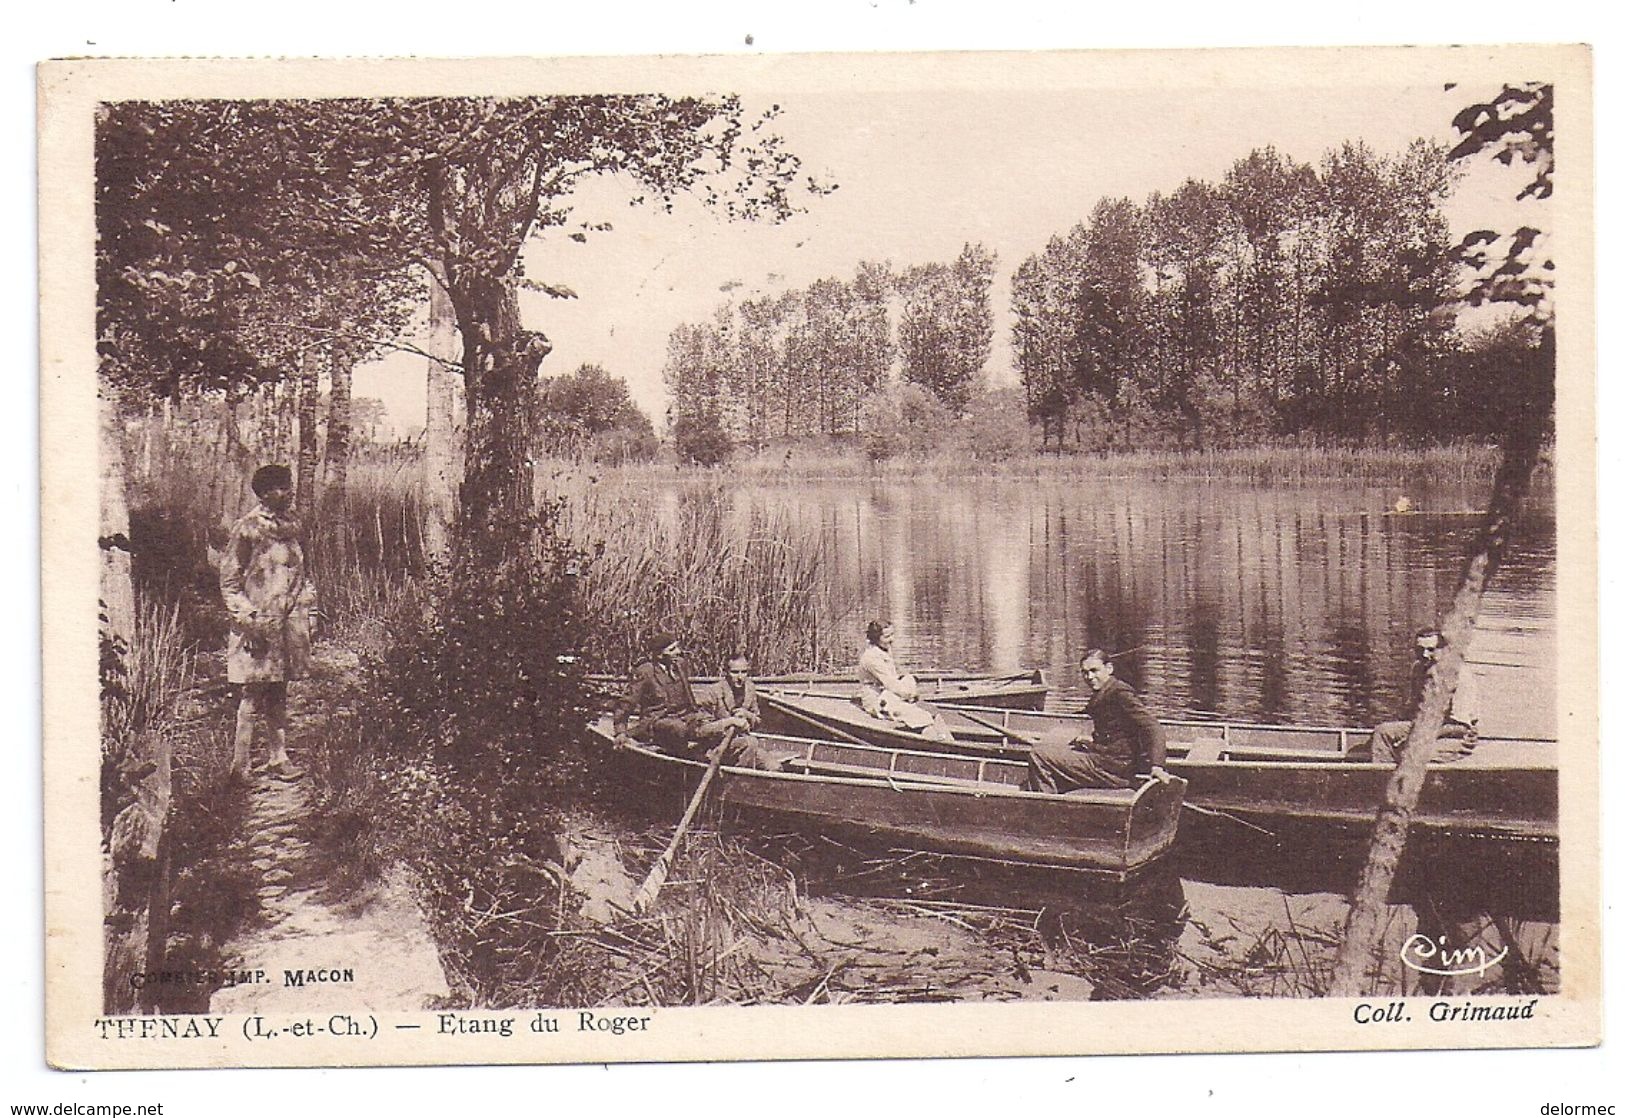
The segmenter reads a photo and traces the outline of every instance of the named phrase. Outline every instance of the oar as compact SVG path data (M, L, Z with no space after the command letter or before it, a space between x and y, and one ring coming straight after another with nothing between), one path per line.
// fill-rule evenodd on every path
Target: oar
M1182 804L1182 809L1204 815L1229 821L1259 832L1272 838L1278 838L1276 833L1232 814L1219 810L1202 807L1191 803L1187 800Z
M761 698L771 705L779 705L788 711L790 716L812 724L822 732L833 736L850 744L873 747L874 743L865 740L828 723L798 708L786 707L769 695L762 695Z
M634 895L633 906L636 912L643 913L650 910L664 885L680 844L721 764L723 757L735 736L737 727L729 727L711 759L708 767L686 809L671 840Z
M1030 750L1039 747L1041 743L1036 740L1009 728L980 717L963 708L950 708L952 713L963 717L979 725L997 732L1002 736L1021 745Z

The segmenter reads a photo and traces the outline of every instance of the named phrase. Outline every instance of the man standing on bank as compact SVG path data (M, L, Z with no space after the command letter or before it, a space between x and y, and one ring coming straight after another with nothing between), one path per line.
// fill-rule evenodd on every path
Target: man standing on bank
M1459 760L1469 755L1477 744L1479 713L1477 686L1473 674L1463 665L1444 721L1437 735L1432 763L1446 763ZM1410 669L1409 696L1412 710L1418 709L1429 674L1446 644L1441 632L1434 627L1418 630L1415 639L1415 657ZM1378 724L1365 748L1374 763L1396 764L1409 738L1413 723L1408 720L1395 720Z
M288 682L308 677L316 595L305 565L298 520L290 514L293 492L291 471L284 465L265 465L255 472L250 485L260 503L236 523L219 565L219 579L224 604L230 619L226 656L228 682L241 685L231 769L234 780L248 777L255 731L262 723L270 740L265 772L282 780L297 780L305 774L290 761L286 745L286 703Z
M1067 746L1041 746L1032 752L1026 786L1027 790L1061 794L1080 788L1129 789L1149 776L1163 781L1171 778L1164 768L1166 752L1164 730L1134 690L1115 676L1111 656L1098 648L1087 651L1080 665L1092 696L1085 710L1094 723L1093 739L1080 737Z

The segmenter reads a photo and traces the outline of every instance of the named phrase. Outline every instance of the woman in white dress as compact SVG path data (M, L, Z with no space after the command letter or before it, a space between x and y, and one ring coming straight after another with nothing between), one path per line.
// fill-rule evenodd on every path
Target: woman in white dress
M937 714L917 705L920 697L918 684L912 675L900 673L891 652L894 630L890 622L870 621L866 631L867 645L858 662L859 700L865 711L871 715L901 724L931 740L950 741L954 738Z

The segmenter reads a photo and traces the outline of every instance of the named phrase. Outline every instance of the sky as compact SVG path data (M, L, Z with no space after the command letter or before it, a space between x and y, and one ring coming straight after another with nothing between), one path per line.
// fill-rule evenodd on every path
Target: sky
M994 341L986 370L990 384L1016 384L1009 340L1011 274L1024 259L1086 217L1102 197L1127 197L1140 204L1153 192L1170 192L1190 177L1218 183L1233 162L1266 145L1301 162L1317 163L1329 149L1357 139L1382 155L1398 153L1418 137L1453 143L1450 121L1462 104L1494 94L1499 86L1472 82L1453 91L1401 77L1383 84L1265 85L1223 91L1168 85L1062 89L799 89L774 96L784 111L774 124L810 174L839 185L833 194L804 198L804 210L782 224L730 223L692 198L679 198L673 212L627 204L636 188L622 179L591 179L575 198L574 221L608 221L614 228L578 244L558 228L532 240L525 257L527 275L577 292L571 301L527 293L522 300L526 325L544 332L555 346L542 371L557 376L592 361L626 380L638 404L660 425L668 403L661 377L667 338L675 325L708 320L723 301L803 287L824 276L850 277L860 260L888 260L900 267L955 257L966 242L980 242L998 254L993 287ZM384 400L397 434L423 422L423 359L398 354L357 370L356 392ZM1518 175L1477 159L1446 208L1456 234L1505 222ZM745 104L765 108L759 95Z

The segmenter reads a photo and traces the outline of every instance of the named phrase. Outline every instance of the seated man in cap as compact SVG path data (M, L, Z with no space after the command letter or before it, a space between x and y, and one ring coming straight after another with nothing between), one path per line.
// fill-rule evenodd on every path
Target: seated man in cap
M1477 687L1473 674L1463 665L1437 736L1431 762L1448 763L1468 757L1477 745L1479 716ZM1363 759L1367 754L1374 763L1397 764L1407 745L1413 723L1409 720L1391 720L1378 725L1367 742L1348 751L1351 758ZM1409 675L1409 704L1413 711L1420 707L1428 677L1447 644L1439 628L1419 629L1415 635L1414 658Z
M707 708L698 702L684 665L680 641L669 632L658 631L646 643L646 656L633 667L629 692L614 712L614 728L617 741L637 740L674 755L710 754L734 731L724 763L754 765L755 743L748 732L755 724L750 715L755 713L753 687L749 692L750 710L738 709L746 696L730 704L718 704L713 693L707 693ZM726 677L718 686L729 687ZM745 684L749 686L747 660Z
M1098 648L1087 651L1080 666L1091 695L1085 711L1094 723L1092 737L1081 736L1067 746L1039 746L1030 754L1027 790L1062 794L1081 789L1128 789L1147 778L1170 779L1165 767L1166 743L1163 727L1134 690L1116 676L1111 655Z

